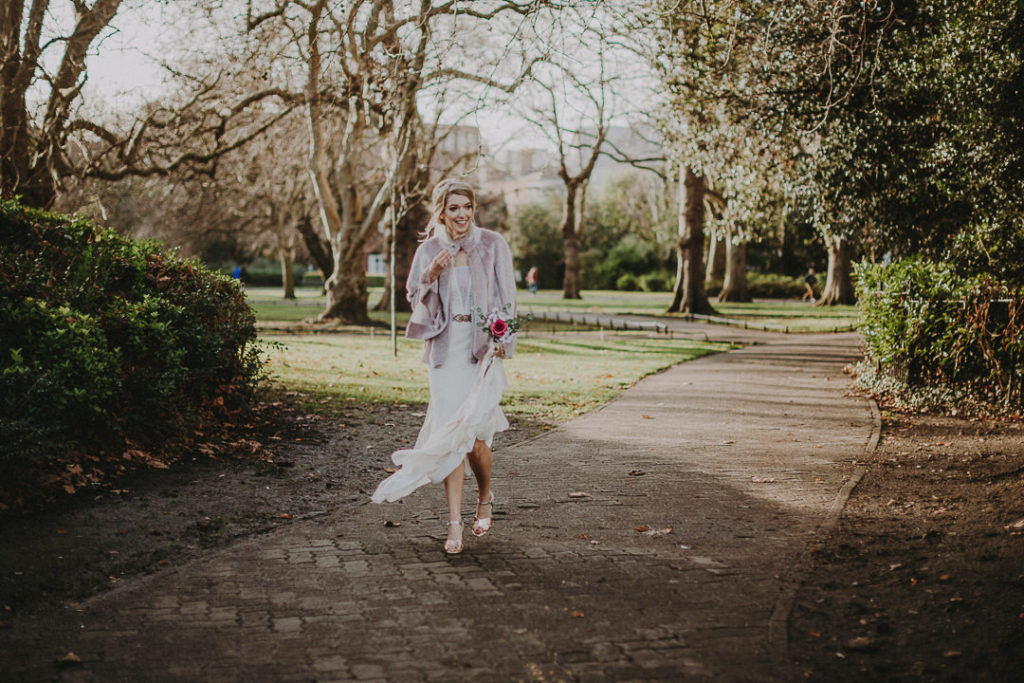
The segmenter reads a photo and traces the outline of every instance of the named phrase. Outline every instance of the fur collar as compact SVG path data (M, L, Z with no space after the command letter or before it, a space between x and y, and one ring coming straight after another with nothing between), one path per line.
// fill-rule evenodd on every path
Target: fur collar
M467 234L458 240L453 240L446 229L443 225L438 225L435 233L440 243L444 249L450 252L453 256L461 249L468 253L479 244L481 229L473 222Z

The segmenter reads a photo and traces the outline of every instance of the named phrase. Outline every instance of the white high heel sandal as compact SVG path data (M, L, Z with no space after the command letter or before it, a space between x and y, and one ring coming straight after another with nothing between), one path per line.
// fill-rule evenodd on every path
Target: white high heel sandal
M446 523L446 529L455 526L459 527L459 537L456 539L446 539L444 546L444 551L448 554L458 554L462 552L464 548L462 537L462 530L463 524L461 520L451 520Z
M491 506L491 515L487 517L475 517L472 529L473 536L481 537L487 534L491 529L493 525L493 510L494 496L492 492L488 501L484 502L478 500L478 506Z

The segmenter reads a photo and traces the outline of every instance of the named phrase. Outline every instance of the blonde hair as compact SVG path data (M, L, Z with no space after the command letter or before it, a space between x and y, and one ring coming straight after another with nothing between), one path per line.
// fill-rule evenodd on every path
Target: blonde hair
M439 227L444 229L444 224L441 219L450 195L454 194L467 197L475 207L475 194L473 188L467 183L457 179L449 178L438 181L433 190L431 200L431 217L423 234L423 238L427 239L434 235Z

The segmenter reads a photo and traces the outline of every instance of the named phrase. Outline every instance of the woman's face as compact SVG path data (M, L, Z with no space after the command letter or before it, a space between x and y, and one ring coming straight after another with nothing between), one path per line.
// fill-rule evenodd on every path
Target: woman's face
M457 194L450 194L447 199L444 210L442 214L442 218L449 231L454 235L461 235L467 232L471 226L474 211L472 200L465 196Z

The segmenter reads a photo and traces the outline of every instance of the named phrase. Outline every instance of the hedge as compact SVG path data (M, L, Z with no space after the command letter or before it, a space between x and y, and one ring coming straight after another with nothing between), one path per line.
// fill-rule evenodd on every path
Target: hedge
M1003 412L1018 412L1022 405L1024 385L1024 292L983 274L969 277L958 274L950 264L911 258L887 265L859 264L856 269L861 320L859 328L866 342L867 352L860 379L863 385L906 403L956 409L986 407Z
M187 433L202 421L225 419L250 405L261 373L261 361L255 345L255 319L236 283L194 262L177 258L157 243L133 241L80 218L38 211L11 201L0 204L0 507L15 505L55 484L72 493L76 486L94 480L108 467L123 469L124 453L144 455Z

